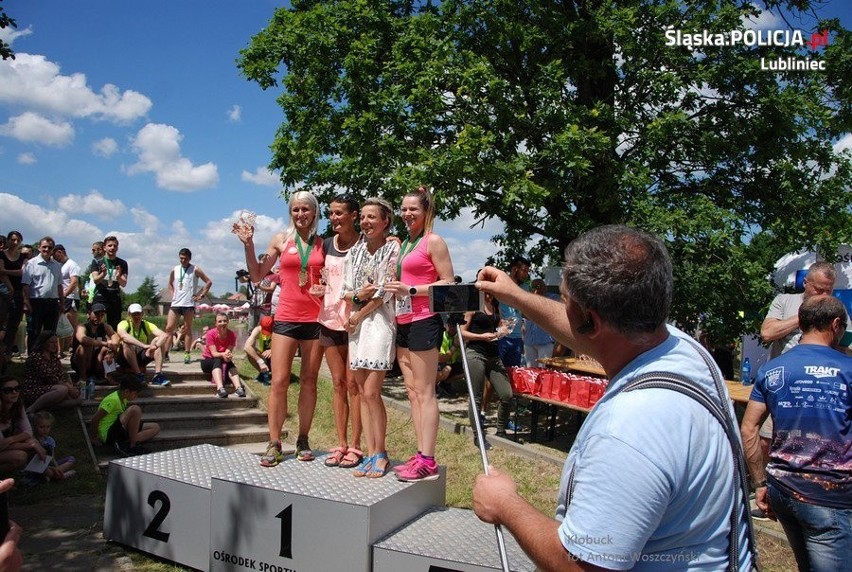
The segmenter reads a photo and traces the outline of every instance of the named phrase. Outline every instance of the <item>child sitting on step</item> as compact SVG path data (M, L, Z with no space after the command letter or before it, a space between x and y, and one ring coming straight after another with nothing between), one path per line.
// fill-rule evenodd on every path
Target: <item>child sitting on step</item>
M119 373L116 377L119 384L119 389L107 395L100 403L97 411L91 421L91 437L93 443L101 443L113 447L118 454L125 457L147 453L148 452L141 444L154 438L160 431L159 424L150 422L143 423L141 406L131 403L137 399L142 388L141 381L133 373Z

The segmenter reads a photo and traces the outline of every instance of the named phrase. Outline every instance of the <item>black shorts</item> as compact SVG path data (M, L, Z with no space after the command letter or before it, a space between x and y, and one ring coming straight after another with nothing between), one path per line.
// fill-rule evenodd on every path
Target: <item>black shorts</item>
M137 365L142 369L154 360L154 358L149 356L145 353L145 349L134 346L132 349L136 353ZM116 360L120 367L131 367L124 355L123 347L120 351L116 352Z
M194 305L189 307L170 307L169 311L174 313L179 316L184 316L188 313L194 315L195 311Z
M437 314L428 318L407 324L397 324L396 345L400 348L406 348L412 351L426 351L439 348L442 341L444 329L442 318Z
M222 367L222 365L227 363L227 371L229 372L237 366L232 362L226 362L221 358L217 357L215 358L204 358L200 361L200 365L202 370L205 374L211 374L214 370Z
M115 443L125 443L129 441L129 434L126 428L122 425L119 416L109 428L105 444L108 445L112 445ZM140 420L139 427L139 431L142 430L144 423Z
M286 336L300 341L313 340L319 339L320 329L320 325L316 322L289 322L275 321L273 327L273 333Z
M332 347L348 345L348 332L344 331L333 330L321 324L320 325L320 330L319 339L321 347Z
M64 307L64 313L73 312L78 312L80 305L80 301L76 299L69 298L65 298Z

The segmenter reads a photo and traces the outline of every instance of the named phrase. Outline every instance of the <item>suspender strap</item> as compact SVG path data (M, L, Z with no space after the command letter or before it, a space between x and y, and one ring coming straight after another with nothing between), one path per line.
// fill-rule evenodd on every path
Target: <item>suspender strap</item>
M715 400L702 388L684 376L665 372L652 372L640 376L625 386L621 391L626 392L650 388L659 388L675 391L693 399L703 406L723 427L730 445L734 461L734 502L730 518L729 545L729 561L727 570L734 572L738 570L739 560L738 525L740 512L745 510L749 549L752 553L754 566L756 566L756 547L747 508L748 498L748 483L743 454L738 432L732 421L727 408ZM742 498L740 503L736 502L738 488ZM710 368L716 378L715 365Z

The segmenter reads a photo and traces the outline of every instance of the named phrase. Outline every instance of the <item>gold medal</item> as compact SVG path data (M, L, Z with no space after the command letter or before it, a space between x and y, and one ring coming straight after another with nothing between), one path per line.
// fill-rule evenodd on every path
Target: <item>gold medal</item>
M178 290L182 290L183 286L183 282L179 282L178 289Z
M307 271L303 269L302 271L301 269L298 276L299 280L299 286L302 287L306 286L308 281L308 275Z

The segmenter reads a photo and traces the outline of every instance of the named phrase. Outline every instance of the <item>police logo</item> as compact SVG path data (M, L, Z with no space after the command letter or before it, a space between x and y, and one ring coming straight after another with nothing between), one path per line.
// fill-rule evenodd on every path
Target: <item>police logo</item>
M766 389L772 392L778 392L784 385L784 367L779 367L767 371L765 375L765 385Z

